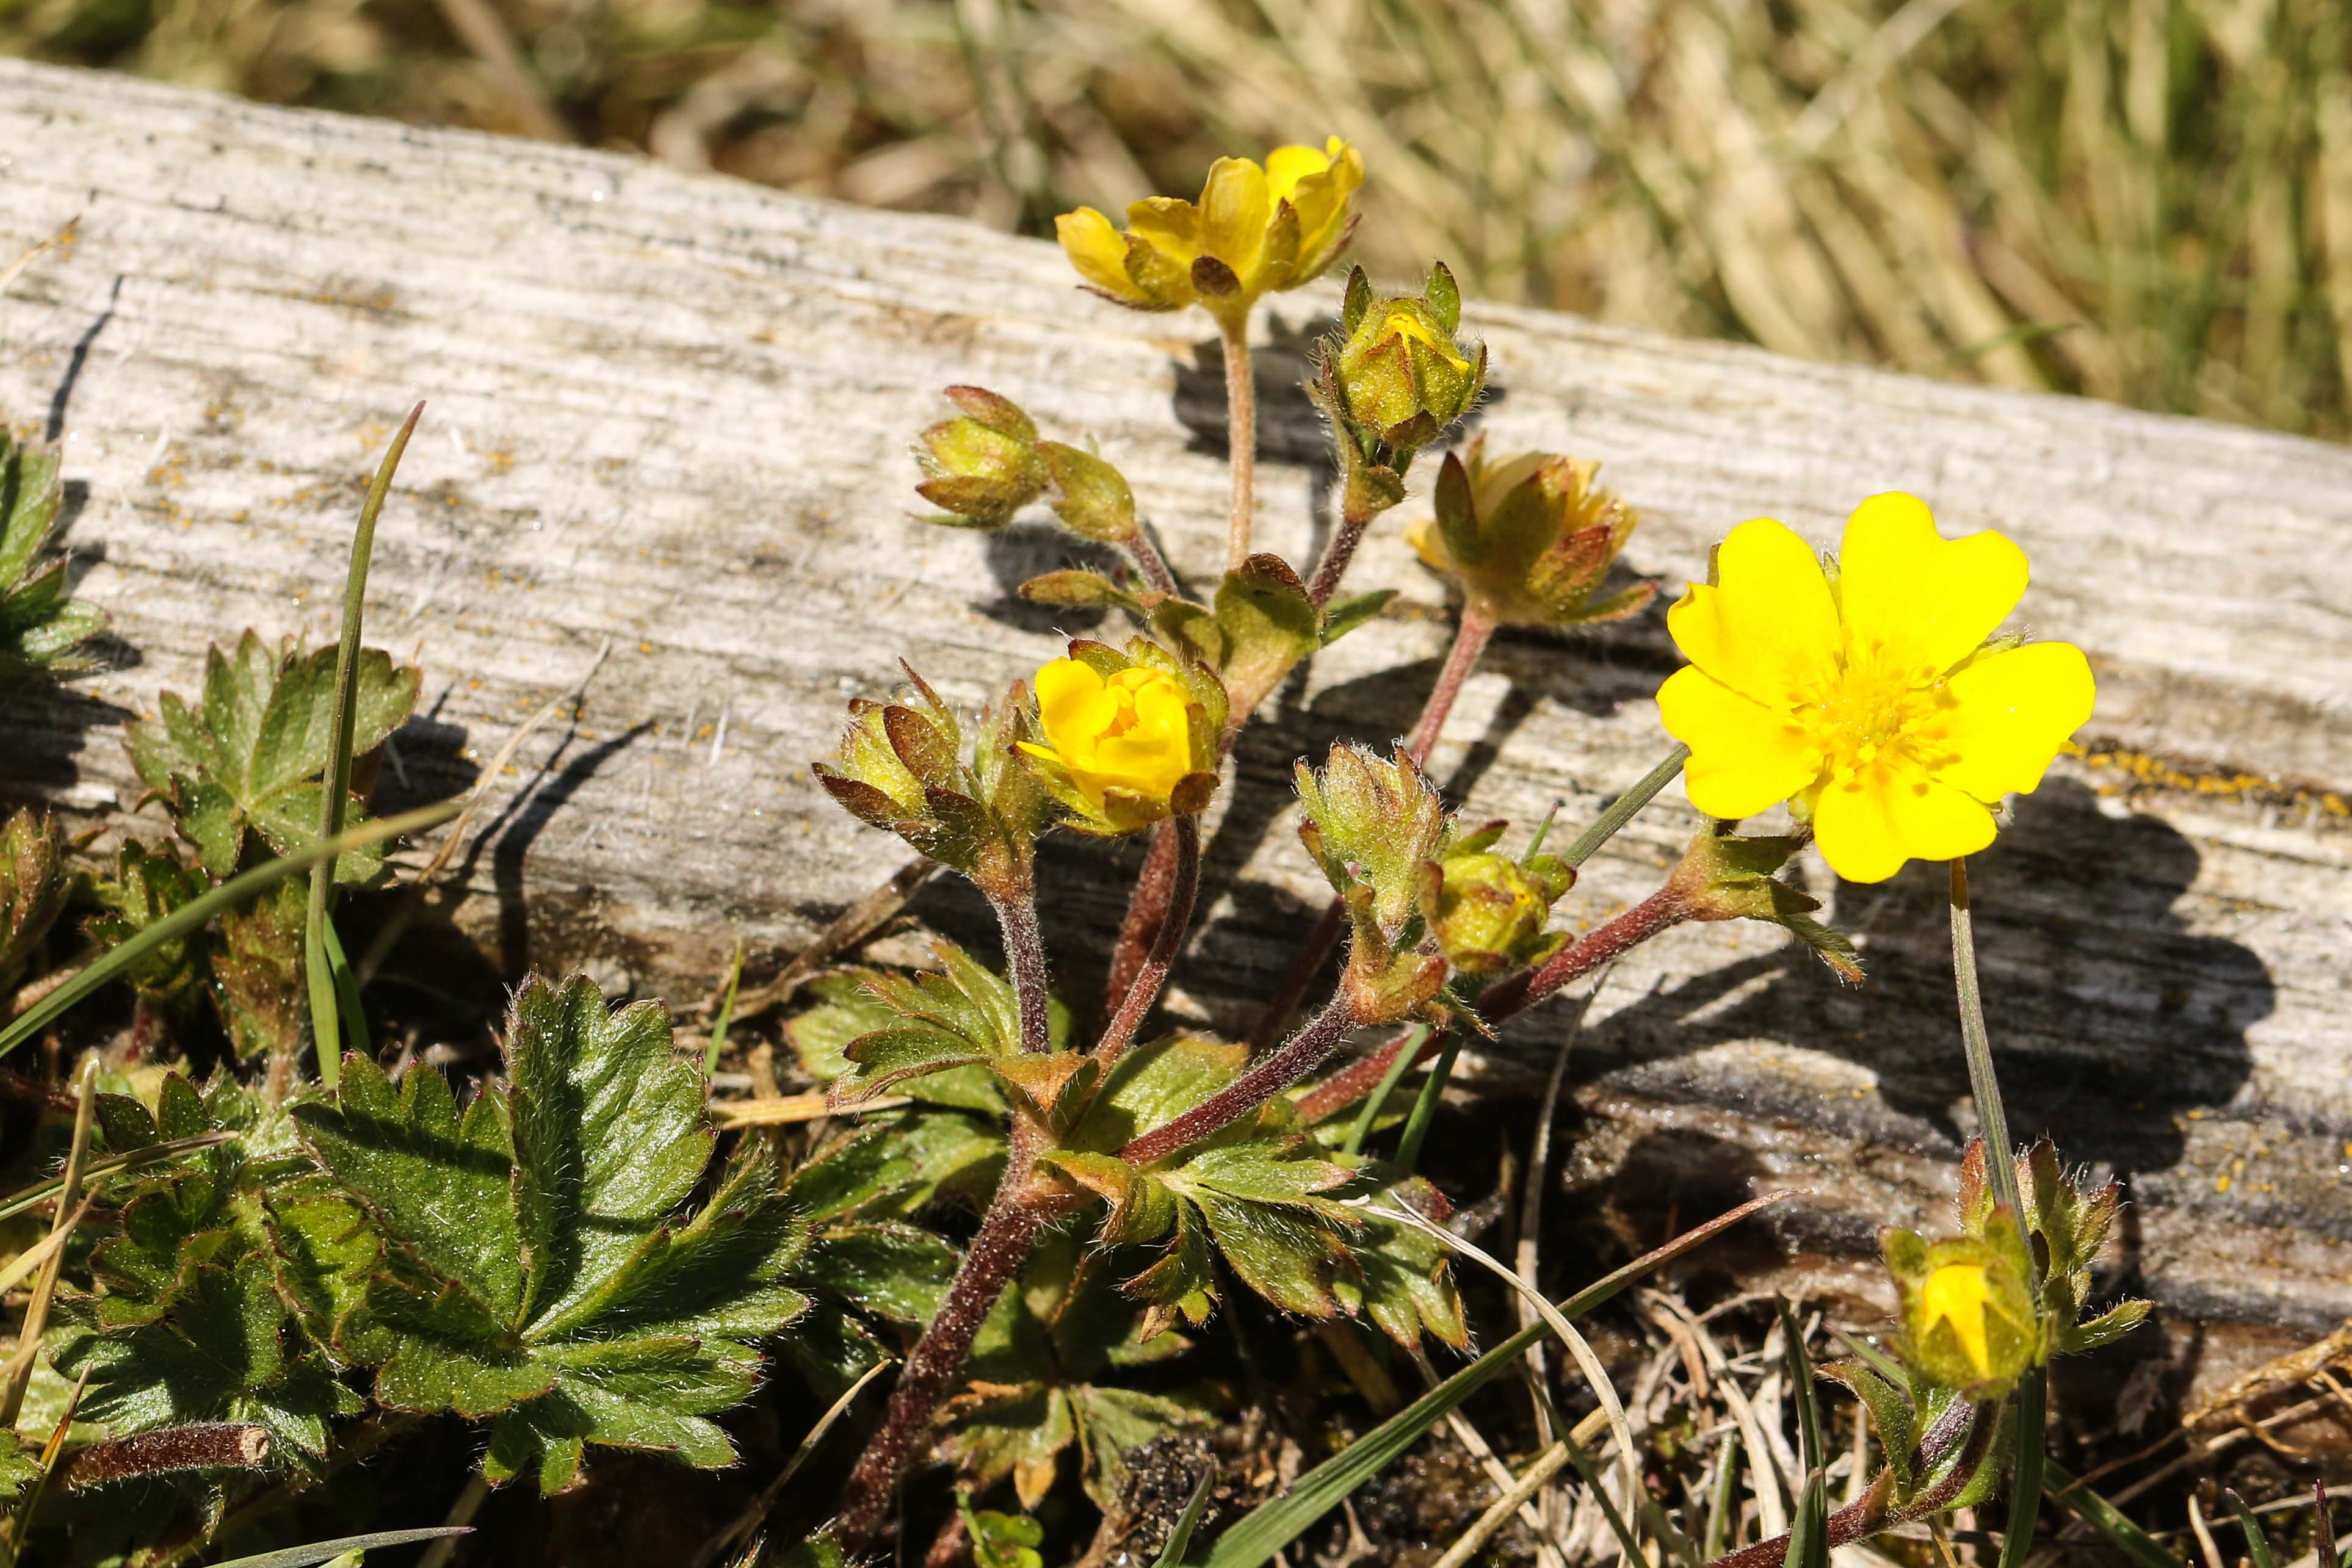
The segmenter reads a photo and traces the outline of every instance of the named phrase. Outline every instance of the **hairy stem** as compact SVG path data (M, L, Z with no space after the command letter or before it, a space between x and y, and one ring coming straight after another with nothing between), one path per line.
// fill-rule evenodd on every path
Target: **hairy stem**
M2008 1205L2031 1257L2014 1169L2015 1155L1990 1047L1976 962L1969 880L1964 859L1955 858L1949 863L1949 897L1954 969L1963 1046L1972 1096L1984 1145L1987 1180L1995 1203Z
M1115 1009L1132 988L1142 967L1150 945L1161 928L1174 894L1179 851L1172 821L1163 821L1155 829L1112 951L1106 986L1106 1003Z
M1174 596L1181 594L1181 585L1148 528L1139 525L1133 536L1126 541L1124 548L1145 585L1155 593Z
M1335 594L1375 513L1360 513L1352 504L1343 504L1340 519L1307 584L1308 597L1318 609L1325 608Z
M1424 765L1464 685L1489 642L1497 623L1492 612L1475 599L1465 603L1455 634L1436 684L1425 702L1420 717L1403 753L1418 768Z
M1022 1051L1043 1054L1050 1050L1048 996L1046 963L1036 920L1034 889L1025 884L1014 892L989 897L998 918L1007 957L1009 976L1019 1007Z
M1136 1139L1118 1151L1118 1158L1140 1166L1170 1155L1251 1112L1321 1064L1344 1040L1357 1021L1346 997L1335 997L1328 1005L1278 1050L1260 1061L1229 1086L1182 1114Z
M1178 815L1168 823L1176 847L1171 894L1153 941L1092 1055L1107 1069L1130 1046L1139 1027L1159 997L1191 923L1200 879L1200 831L1197 818Z
M1690 917L1681 891L1670 883L1637 904L1575 941L1538 967L1519 971L1496 982L1479 998L1478 1012L1490 1023L1497 1023L1540 1001L1566 985Z
M1073 1206L1071 1201L1033 1185L1029 1172L1035 1153L1024 1128L1016 1126L1006 1174L940 1308L907 1357L882 1424L868 1443L851 1477L835 1529L845 1548L855 1553L879 1527L898 1479L928 1431L935 1408L963 1364L978 1328L1028 1256L1044 1229Z
M1831 1547L1851 1544L1892 1527L1940 1513L1960 1493L1981 1463L1999 1424L1991 1409L1957 1400L1944 1417L1923 1438L1914 1460L1916 1472L1935 1469L1957 1444L1966 1443L1961 1456L1938 1480L1899 1509L1891 1507L1892 1472L1882 1469L1863 1498L1828 1516L1826 1540ZM1706 1568L1785 1568L1790 1537L1783 1534L1717 1558Z
M1229 417L1229 445L1232 487L1226 570L1237 570L1249 555L1255 507L1254 487L1256 448L1256 423L1254 371L1247 339L1248 325L1245 314L1221 324Z

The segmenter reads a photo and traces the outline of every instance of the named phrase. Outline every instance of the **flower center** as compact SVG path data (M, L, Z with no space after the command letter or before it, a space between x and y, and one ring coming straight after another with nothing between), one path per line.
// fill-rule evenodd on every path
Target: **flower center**
M1152 671L1137 668L1118 672L1105 685L1116 703L1116 708L1097 738L1107 739L1125 736L1138 723L1137 693L1143 687L1155 685L1166 678Z
M1947 751L1944 716L1953 705L1940 680L1918 685L1906 674L1863 666L1847 669L1811 704L1798 710L1796 716L1822 758L1822 768L1834 782L1847 782L1862 770L1885 766L1933 768Z

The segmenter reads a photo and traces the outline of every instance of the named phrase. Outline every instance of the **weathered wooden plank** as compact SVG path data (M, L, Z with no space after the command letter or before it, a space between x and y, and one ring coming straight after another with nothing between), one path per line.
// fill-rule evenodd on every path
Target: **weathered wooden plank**
M684 995L707 986L739 933L770 962L904 859L895 841L848 830L807 779L850 693L880 688L903 653L958 699L976 704L1087 620L1020 604L1011 585L1070 553L1042 528L985 538L912 523L904 444L955 380L997 387L1061 433L1091 433L1130 476L1181 569L1209 570L1223 548L1219 397L1200 322L1129 315L1078 293L1055 251L940 220L850 210L604 155L256 107L131 81L0 63L0 256L81 215L80 239L0 298L0 409L62 430L79 507L70 538L136 663L78 683L68 699L17 694L0 780L100 816L130 809L136 790L105 722L194 683L205 638L237 625L326 636L359 484L409 397L433 400L380 539L371 637L424 658L429 714L401 755L418 785L457 777L613 643L577 732L526 747L537 789L477 858L465 918L509 969L593 957ZM2127 1261L2175 1316L2238 1327L2237 1350L2325 1330L2352 1308L2352 996L2347 981L2352 726L2352 451L2242 430L1661 340L1544 313L1476 308L1500 392L1484 419L1496 442L1591 454L1649 517L1630 559L1674 585L1732 522L1769 512L1827 541L1854 499L1895 486L1927 496L1948 528L2001 526L2033 554L2030 623L2089 649L2103 684L2091 744L2231 786L2108 794L2126 768L2065 763L1979 870L1988 986L2020 1124L2127 1173L2136 1200ZM1815 864L1815 883L1868 951L1875 985L1849 995L1759 928L1681 932L1621 967L1577 1051L1591 1170L1630 1159L1697 1206L1755 1179L1800 1179L1821 1195L1782 1234L1851 1257L1880 1218L1932 1217L1965 1107L1934 877L1841 889ZM1409 723L1446 635L1441 596L1387 528L1363 551L1356 580L1405 588L1391 617L1336 647L1244 741L1183 1002L1230 1025L1280 967L1318 892L1282 808L1288 761L1339 735L1382 737ZM1471 685L1435 766L1479 810L1527 820L1560 797L1573 821L1663 750L1650 694L1674 658L1654 621L1578 643L1506 639ZM1319 434L1270 350L1263 538L1302 558L1320 528ZM1692 818L1669 800L1597 861L1571 906L1584 921L1647 889ZM1047 915L1065 956L1097 952L1123 894L1094 852L1057 851ZM1536 1019L1487 1057L1480 1082L1506 1082L1547 1061L1559 1021ZM1326 298L1291 296L1277 311L1293 329Z

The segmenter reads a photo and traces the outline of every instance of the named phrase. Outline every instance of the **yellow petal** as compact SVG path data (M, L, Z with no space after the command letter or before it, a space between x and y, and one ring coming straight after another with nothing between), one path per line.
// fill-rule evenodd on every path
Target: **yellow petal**
M1185 269L1200 255L1200 213L1192 204L1177 198L1155 197L1131 204L1128 210L1130 231Z
M1992 1305L1992 1294L1983 1267L1957 1263L1944 1265L1930 1274L1920 1289L1921 1317L1930 1332L1939 1322L1948 1323L1979 1377L1990 1376L1988 1340L1988 1313Z
M1202 252L1225 263L1242 281L1245 294L1252 288L1274 205L1264 170L1249 160L1223 158L1213 165L1200 202L1200 236Z
M1265 171L1272 200L1278 201L1290 199L1305 177L1324 172L1331 167L1332 156L1320 150L1307 146L1292 145L1275 149L1266 158Z
M1830 782L1821 790L1812 813L1816 837L1824 856L1836 874L1853 883L1878 883L1892 877L1908 859L1950 860L1980 851L1993 841L1994 824L1990 808L1962 790L1937 780L1919 768L1880 762Z
M2052 642L2011 649L1972 662L1950 677L1944 691L1951 705L1943 716L1939 748L1946 759L1934 768L1939 779L1984 801L1996 803L2005 793L2032 791L2063 743L2090 718L2095 696L2095 680L2084 653L2071 644Z
M1822 758L1795 722L1727 687L1698 668L1684 668L1671 675L1657 694L1662 720L1668 732L1693 750L1685 771L1686 793L1696 807L1708 815L1736 821L1758 814L1801 791L1820 775Z
M1127 242L1103 214L1090 207L1082 207L1074 212L1056 216L1056 236L1074 267L1091 284L1119 298L1140 300L1144 298L1126 271Z
M1428 568L1442 573L1451 573L1456 569L1445 549L1438 523L1434 517L1421 517L1407 527L1406 541Z
M1090 666L1066 656L1048 663L1037 671L1034 683L1043 729L1056 750L1066 755L1080 737L1093 735L1107 724L1117 705L1099 675Z
M1836 608L1814 552L1798 535L1775 519L1759 518L1740 524L1717 549L1717 586L1694 583L1668 613L1669 633L1690 662L1733 690L1773 707L1792 708L1817 701L1835 683L1840 645Z
M2023 551L2000 534L1990 530L1948 542L1938 534L1928 507L1913 496L1891 491L1867 499L1851 515L1840 554L1839 594L1849 667L1885 669L1921 685L1953 667L1982 643L2015 609L2027 586L2028 568Z

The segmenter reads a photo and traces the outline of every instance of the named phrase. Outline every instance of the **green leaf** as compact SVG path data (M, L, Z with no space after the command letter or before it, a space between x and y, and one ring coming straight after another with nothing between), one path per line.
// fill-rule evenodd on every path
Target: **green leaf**
M1375 618L1398 595L1398 589L1382 589L1343 598L1327 606L1322 614L1319 636L1320 645L1328 647L1348 633Z
M396 1093L373 1063L352 1055L336 1104L302 1106L296 1115L321 1165L367 1213L384 1245L384 1262L338 1320L334 1343L354 1360L375 1365L377 1402L392 1408L496 1417L483 1473L496 1483L525 1474L551 1492L576 1485L591 1444L654 1449L701 1467L731 1464L733 1448L709 1416L742 1401L757 1385L759 1343L782 1333L809 1305L794 1281L808 1252L808 1225L784 1203L768 1145L746 1139L698 1211L680 1212L702 1177L711 1147L698 1070L676 1053L667 1019L650 1004L608 1012L592 982L578 977L559 990L533 976L516 993L504 1035L509 1091L485 1090L460 1114L446 1082L431 1068L413 1067ZM278 1226L303 1238L310 1274L294 1293L313 1312L334 1305L355 1249L322 1206L306 1226L281 1213Z
M331 760L336 649L331 646L303 655L289 643L273 650L249 630L228 653L215 646L208 654L203 698L193 709L176 694L163 693L156 719L135 722L125 730L133 765L142 780L171 800L181 832L195 846L206 872L216 880L229 876L242 862L248 830L258 834L278 855L292 854L317 842L322 776ZM353 755L373 751L409 717L421 675L378 650L364 650L355 668ZM338 880L364 885L381 877L383 863L380 850L349 852L337 862ZM347 824L362 820L356 798L344 812Z
M1025 580L1019 585L1020 596L1034 602L1066 606L1118 608L1141 616L1145 607L1132 593L1097 572L1078 569L1052 571Z
M1234 712L1245 714L1277 686L1290 669L1322 645L1322 616L1294 570L1278 556L1258 553L1225 576L1215 594L1213 615L1221 646L1211 664L1232 695Z
M320 1563L337 1568L348 1558L355 1563L364 1552L470 1533L469 1526L441 1525L382 1531L341 1538L242 1557L218 1564L215 1568L316 1568Z
M821 1082L829 1082L856 1071L844 1052L849 1043L864 1034L897 1024L899 1015L874 996L866 985L866 971L851 971L820 977L805 988L822 1000L787 1021L783 1028L805 1071ZM903 1082L898 1092L926 1102L998 1114L1005 1109L1004 1092L993 1074L982 1069L950 1070ZM1066 1011L1056 1005L1050 1009L1053 1022L1066 1029Z
M872 1115L843 1139L831 1144L786 1179L785 1193L801 1213L818 1222L840 1218L908 1218L938 1201L961 1196L984 1200L1001 1173L1005 1145L1002 1132L977 1118L952 1112L909 1108Z
M882 971L865 972L862 982L869 998L882 1009L887 1020L840 1046L840 1054L856 1071L838 1081L844 1095L865 1096L899 1083L979 1066L1049 1110L1057 1091L1070 1082L1078 1059L1058 1050L1066 1037L1066 1012L1049 1002L1048 1037L1064 1061L1056 1066L1022 1051L1018 999L1010 982L944 939L932 949L942 966L937 971L907 976Z
M1055 1478L1060 1452L1076 1439L1076 1425L1066 1392L1052 1386L980 1385L953 1404L958 1427L941 1446L979 1490L1010 1478L1024 1509L1034 1509L1046 1498Z
M64 561L37 565L37 558L49 541L63 495L61 454L55 445L20 444L7 429L0 426L0 675L19 675L37 669L63 674L89 666L77 651L105 627L106 616L93 605L68 597Z
M25 1437L14 1429L0 1429L0 1497L12 1499L41 1473L38 1445L29 1445Z
M1424 1230L1372 1214L1358 1214L1359 1228L1345 1238L1348 1268L1335 1280L1334 1288L1343 1306L1353 1314L1367 1318L1405 1349L1417 1348L1424 1333L1459 1350L1468 1348L1468 1330L1452 1273L1450 1250ZM1442 1213L1442 1200L1424 1178L1412 1177L1387 1189L1390 1200L1424 1213Z
M202 895L208 883L199 869L184 864L167 845L152 848L128 839L118 848L113 879L99 883L97 892L106 909L85 922L88 935L104 948L117 948ZM140 956L124 977L142 995L159 999L176 998L195 984L202 972L203 939L193 936L166 941Z
M14 988L62 911L73 879L67 862L65 834L54 816L18 809L0 829L0 990Z
M300 882L289 880L257 895L247 905L221 915L209 956L213 999L237 1053L247 1061L260 1056L290 1057L301 1051L310 1016L301 988L306 894Z

